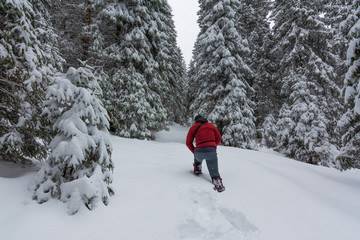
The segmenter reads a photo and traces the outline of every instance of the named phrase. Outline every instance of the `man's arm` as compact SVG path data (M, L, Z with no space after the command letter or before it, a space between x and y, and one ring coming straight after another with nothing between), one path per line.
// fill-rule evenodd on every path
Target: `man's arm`
M216 145L219 145L221 141L222 138L217 128L214 126L215 135L215 139Z
M186 141L186 145L193 154L194 152L194 150L195 148L193 144L194 137L193 132L193 130L192 132L193 128L190 128L188 133L187 136Z

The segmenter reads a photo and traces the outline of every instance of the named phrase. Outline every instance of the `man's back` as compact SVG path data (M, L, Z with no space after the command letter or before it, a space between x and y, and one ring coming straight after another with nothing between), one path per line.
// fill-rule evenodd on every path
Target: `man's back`
M195 148L211 146L216 147L221 141L221 136L219 132L215 126L207 121L206 119L199 119L190 129L187 136L186 143L187 147L193 152L194 152ZM196 147L193 146L193 141L195 137ZM195 136L195 131L196 131L196 135Z

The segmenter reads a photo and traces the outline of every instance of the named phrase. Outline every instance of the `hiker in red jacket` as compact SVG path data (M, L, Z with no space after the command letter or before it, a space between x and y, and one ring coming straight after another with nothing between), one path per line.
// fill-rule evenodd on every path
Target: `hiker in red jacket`
M217 128L206 119L200 115L197 115L195 118L196 123L190 128L187 135L186 144L187 146L194 155L194 174L198 175L202 174L201 165L205 158L208 170L212 179L212 183L215 185L215 189L220 192L225 190L218 169L218 161L216 149L221 141L221 136ZM195 137L196 146L194 148L193 141Z

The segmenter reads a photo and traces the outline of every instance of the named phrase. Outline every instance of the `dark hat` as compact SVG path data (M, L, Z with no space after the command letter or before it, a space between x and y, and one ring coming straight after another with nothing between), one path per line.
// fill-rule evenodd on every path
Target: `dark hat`
M195 121L196 121L201 118L204 118L200 115L196 115L198 116L195 116Z

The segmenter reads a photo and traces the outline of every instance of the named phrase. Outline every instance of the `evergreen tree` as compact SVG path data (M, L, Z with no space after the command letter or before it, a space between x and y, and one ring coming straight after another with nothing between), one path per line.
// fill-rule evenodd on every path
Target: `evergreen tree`
M55 35L51 29L46 27L47 23L42 15L47 10L41 7L41 3L37 3L35 7L28 1L0 1L0 86L1 96L0 115L1 119L0 124L0 147L1 151L0 158L4 160L26 163L32 158L41 159L45 159L47 155L46 144L49 138L44 128L43 120L40 114L46 88L50 77L55 70L52 66L61 68L62 59L58 54L57 49L50 44Z
M152 139L152 131L157 131L163 129L167 123L167 112L163 105L163 102L158 92L164 88L160 81L159 66L154 57L152 45L156 43L151 41L152 31L156 31L149 26L152 22L151 13L147 5L147 1L130 0L122 3L110 4L100 14L104 22L106 22L114 28L111 34L103 34L102 47L101 53L104 60L104 67L109 76L109 80L106 84L110 87L109 91L105 96L107 108L119 124L120 128L116 131L119 136ZM131 99L129 102L123 101L125 99ZM156 86L159 90L153 91Z
M351 168L360 168L360 0L355 0L350 7L352 13L342 24L344 30L347 30L348 36L351 40L347 53L347 63L349 67L344 82L344 87L343 94L345 101L346 112L342 117L338 124L341 131L343 147L337 159L340 163L340 168L345 170Z
M90 28L96 26L92 23L106 0L91 0L87 1L81 0L63 0L61 1L52 1L51 6L50 19L52 20L52 24L60 36L60 40L58 44L62 54L67 62L64 65L66 69L70 67L79 67L79 59L84 60L88 60L91 56L89 53L90 46L94 40L94 31Z
M270 148L271 148L275 147L277 142L276 141L277 132L276 121L272 114L269 114L265 119L261 128L261 140L262 138L261 144Z
M90 27L94 29L100 29L92 49L97 57L104 66L105 71L109 77L102 85L112 90L104 95L106 106L120 128L116 131L120 136L142 138L153 138L152 132L163 129L171 120L183 124L185 117L185 100L183 96L186 76L186 69L181 52L176 43L176 34L170 8L166 0L156 0L148 1L131 0L120 3L114 2L99 12L96 22L98 27ZM131 98L129 102L124 101Z
M52 197L57 198L68 204L68 210L69 214L75 214L83 204L91 210L97 202L101 201L107 205L109 197L113 192L109 185L112 180L111 170L114 168L111 159L111 145L109 141L109 136L107 128L109 127L108 116L99 98L102 93L92 69L85 65L77 69L69 68L66 76L60 75L55 77L51 85L47 91L47 99L43 113L49 120L54 132L55 136L50 144L51 151L51 155L49 159L39 172L34 184L34 194L33 198L40 203L47 201Z
M255 93L252 97L256 105L255 111L257 128L261 128L262 123L268 114L272 114L277 115L281 105L279 102L279 90L273 81L272 74L276 68L272 59L270 52L271 47L273 43L270 28L270 24L267 18L271 8L271 2L267 0L241 0L241 7L239 10L239 18L237 28L242 37L247 39L250 50L250 55L244 58L246 63L247 63L254 73L254 77L249 82L250 86L254 88Z
M112 113L120 107L121 111L113 113L120 125L120 129L119 136L143 139L145 138L151 139L153 134L151 132L157 130L159 126L158 124L161 119L156 119L159 113L154 105L151 105L154 100L153 95L160 102L160 98L149 90L149 87L143 75L137 72L133 65L126 68L120 67L117 73L113 75L112 79L117 81L113 84L116 98L112 99L110 108ZM164 111L161 108L160 111Z
M335 80L336 84L341 87L343 86L343 80L345 76L347 70L346 63L346 51L348 47L349 39L348 41L347 35L343 34L341 25L344 21L349 15L349 6L353 0L329 0L325 2L323 8L324 16L322 19L330 28L331 26L333 36L328 40L331 45L331 51L333 54L333 58L331 62L332 66L334 66L336 75Z
M248 80L252 78L252 72L249 67L244 61L243 57L250 52L246 41L242 38L236 28L238 11L240 6L240 1L228 1L200 0L200 9L198 22L200 26L200 32L196 41L193 59L191 65L190 88L192 92L190 94L194 99L189 109L193 115L200 114L207 116L210 121L216 124L223 137L223 143L227 145L246 148L255 148L254 138L255 132L254 103L249 99L254 90L249 86Z
M331 31L327 41L327 54L324 54L323 57L325 61L334 68L334 74L332 79L339 88L342 88L345 76L347 70L346 63L346 51L348 47L349 40L343 33L341 23L346 19L349 14L348 6L353 1L349 0L329 0L325 2L320 10L324 12L319 15L321 16L320 20L324 22ZM337 120L344 112L342 100L338 98L341 105L337 108L328 108L329 112L327 115L330 120L328 131L331 137L330 142L335 145L339 147L341 141L338 134L335 130L337 124Z
M160 96L163 104L167 112L169 120L179 123L184 123L185 119L185 103L184 92L186 77L186 69L182 54L178 46L177 47L175 26L173 20L172 21L171 9L166 0L154 0L148 1L149 9L151 13L152 21L149 30L149 38L152 43L151 45L154 58L158 65L159 79L154 85L150 84L153 90L157 92Z
M274 40L278 43L273 50L278 55L279 67L276 77L282 87L281 92L284 97L285 101L280 111L278 125L279 133L278 137L279 145L279 150L296 159L309 163L330 165L328 161L331 155L331 137L328 132L334 132L334 118L341 108L339 101L339 87L333 82L334 68L328 63L329 53L327 39L331 34L329 29L320 19L319 11L322 2L305 0L297 1L291 1L277 0L272 15L274 22Z
M52 25L51 21L52 17L50 13L50 10L53 6L52 2L48 0L44 0L40 1L36 0L32 0L28 1L32 4L35 14L34 19L34 23L36 35L39 42L44 55L44 59L46 59L46 63L51 67L53 71L62 71L65 60L61 54L58 46L59 44L59 37Z

